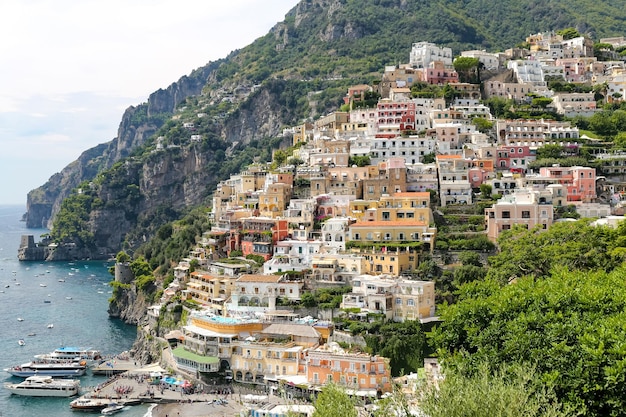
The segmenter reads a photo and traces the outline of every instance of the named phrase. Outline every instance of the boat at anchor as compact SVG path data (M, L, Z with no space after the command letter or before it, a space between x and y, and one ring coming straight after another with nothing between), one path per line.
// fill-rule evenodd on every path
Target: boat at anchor
M24 381L17 384L5 383L4 386L7 390L16 395L41 397L70 397L78 394L80 386L79 381L74 379L66 380L56 380L50 377L44 376L31 376Z
M45 376L62 378L75 377L81 376L85 374L87 365L86 361L67 361L63 362L55 361L36 360L9 368L5 369L5 371L16 377L26 378L32 376Z

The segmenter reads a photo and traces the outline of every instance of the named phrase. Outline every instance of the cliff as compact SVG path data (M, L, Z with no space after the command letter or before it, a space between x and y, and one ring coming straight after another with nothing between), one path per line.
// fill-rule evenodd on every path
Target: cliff
M147 103L129 107L124 113L118 128L117 136L109 142L98 145L82 153L77 160L72 162L60 172L55 174L42 186L29 192L27 196L27 211L24 216L27 228L52 228L53 219L59 211L63 200L83 181L93 179L98 173L110 168L118 161L129 156L133 150L143 145L171 115L179 103L188 97L199 94L206 82L208 75L217 63L211 63L206 66L193 72L188 76L184 76L167 88L158 90L150 95Z

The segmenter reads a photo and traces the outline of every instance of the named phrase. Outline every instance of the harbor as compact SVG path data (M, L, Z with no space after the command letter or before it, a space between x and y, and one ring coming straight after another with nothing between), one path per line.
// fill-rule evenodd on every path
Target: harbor
M153 417L168 417L181 415L188 416L239 416L242 410L248 409L247 399L252 398L256 401L260 398L268 405L281 403L281 398L269 395L255 395L261 392L238 385L210 385L190 381L181 376L168 375L165 370L157 364L142 367L137 365L133 360L115 360L110 366L106 365L111 375L106 382L90 389L72 402L77 404L93 405L93 410L101 409L103 404L118 404L128 406L132 406L140 404L154 404L159 405L151 411ZM106 361L98 366L101 370Z

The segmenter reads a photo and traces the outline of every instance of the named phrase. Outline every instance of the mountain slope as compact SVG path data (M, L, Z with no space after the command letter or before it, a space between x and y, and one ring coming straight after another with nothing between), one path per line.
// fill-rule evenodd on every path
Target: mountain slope
M348 85L378 80L385 65L407 62L412 43L425 40L453 47L455 54L464 49L503 50L521 42L531 33L573 26L595 38L618 35L626 19L626 1L550 0L433 0L303 0L266 35L222 60L211 63L165 89L153 93L148 102L128 110L121 121L117 139L88 151L41 187L29 193L26 218L28 227L37 227L58 217L64 199L81 183L99 178L91 191L100 201L86 226L96 236L109 235L100 231L111 227L113 217L105 212L113 208L125 210L127 218L114 234L96 242L96 253L118 250L128 232L134 229L131 236L139 236L146 225L155 228L162 222L177 216L183 208L204 203L215 183L261 154L267 159L270 144L277 146L282 128L336 109ZM109 177L116 178L117 186L137 187L138 193L129 204L127 193L105 192L111 188L106 182ZM138 169L126 177L117 162L130 157ZM168 162L177 151L188 161L181 166ZM156 135L167 151L154 153L157 147ZM201 144L189 142L192 134L201 136ZM195 124L193 133L184 127L185 122ZM163 181L155 183L152 177L156 171ZM265 146L262 153L254 149L261 144ZM56 235L68 237L60 230Z

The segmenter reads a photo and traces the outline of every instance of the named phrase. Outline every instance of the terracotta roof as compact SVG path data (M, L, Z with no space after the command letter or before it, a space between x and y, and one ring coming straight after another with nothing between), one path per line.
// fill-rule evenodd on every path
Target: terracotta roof
M412 221L405 220L403 221L363 221L355 223L350 226L351 228L356 227L408 227L426 226L426 222L412 220Z
M241 282L259 282L276 283L281 280L281 275L272 275L250 274L244 274L236 281Z
M462 158L461 155L438 155L437 154L436 159L460 159Z

